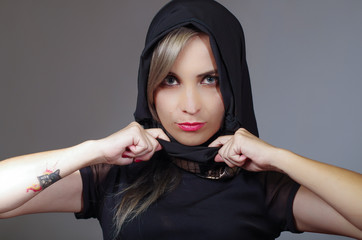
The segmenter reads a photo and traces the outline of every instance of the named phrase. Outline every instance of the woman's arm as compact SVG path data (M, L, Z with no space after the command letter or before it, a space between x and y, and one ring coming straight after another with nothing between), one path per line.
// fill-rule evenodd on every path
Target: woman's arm
M294 199L293 206L293 211L295 219L296 226L298 230L305 232L312 232L332 234L341 235L351 237L357 239L362 239L362 232L357 227L352 224L347 220L338 212L327 203L315 194L308 189L303 186L301 186Z
M162 138L168 141L168 138L161 129L151 129L145 130L137 123L132 123L123 129L103 139L97 140L87 141L76 146L63 149L33 154L11 158L0 162L0 217L8 217L30 213L60 211L80 211L82 206L81 195L82 188L80 175L78 170L84 167L96 164L103 163L125 165L132 163L134 159L145 160L150 159L154 152L162 148L155 138Z
M362 175L345 169L319 162L303 157L286 150L279 149L275 155L276 160L273 161L273 166L286 173L293 179L304 187L296 196L294 210L297 223L300 229L307 231L313 228L305 218L307 213L312 214L309 218L317 218L320 213L316 212L317 209L310 211L314 206L309 204L317 204L323 209L322 204L327 204L345 218L349 222L362 231ZM328 218L323 220L327 222ZM316 196L312 196L313 192ZM322 201L315 197L319 197ZM298 219L299 215L302 218Z
M88 141L76 146L64 149L32 154L8 159L0 162L0 183L2 187L0 189L0 213L8 212L21 206L36 196L44 190L44 193L52 192L47 189L51 190L51 185L58 181L57 187L62 189L61 194L74 193L75 188L81 191L79 188L80 177L71 179L76 180L77 184L68 183L67 176L84 167L96 162L101 153L94 147L95 141ZM41 198L38 197L39 208L33 203L35 213L42 210L40 208L45 207ZM79 206L80 202L76 204L72 201L68 201L64 203L64 210L68 210L70 205L75 205ZM41 194L43 197L56 200L59 194L51 194L53 195Z
M0 213L0 218L8 218L27 214L47 212L80 212L82 209L82 182L80 173L81 172L77 171L62 179L56 183L50 186L45 190L30 199L20 206L14 209L4 213Z
M232 136L223 136L214 141L210 146L222 146L218 154L215 158L215 161L222 161L232 167L238 166L250 171L276 171L283 172L302 185L295 198L293 209L296 222L298 229L302 231L311 231L337 234L351 236L362 239L362 175L351 171L326 164L302 157L287 150L277 148L261 140L244 129L240 129Z

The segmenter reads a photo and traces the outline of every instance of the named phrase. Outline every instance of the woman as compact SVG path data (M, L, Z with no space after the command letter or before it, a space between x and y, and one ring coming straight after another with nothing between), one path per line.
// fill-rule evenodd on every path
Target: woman
M251 91L246 63L242 31L236 19L223 7L212 1L174 1L164 7L154 19L150 27L140 65L139 94L135 115L137 122L104 139L86 142L72 148L20 157L2 162L0 168L0 182L4 181L16 172L24 177L2 189L0 202L2 217L8 217L34 212L68 211L77 213L78 218L96 217L100 219L105 239L120 238L159 238L178 239L191 238L236 239L274 239L282 230L326 232L361 238L361 175L300 157L286 150L275 148L254 136L258 134L252 104ZM284 172L294 180L278 172Z

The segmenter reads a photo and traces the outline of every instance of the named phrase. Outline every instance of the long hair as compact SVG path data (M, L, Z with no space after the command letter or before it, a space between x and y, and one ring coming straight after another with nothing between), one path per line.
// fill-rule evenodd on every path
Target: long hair
M130 185L118 193L122 199L117 208L114 218L116 233L115 237L120 233L122 226L135 218L145 211L153 203L162 195L173 190L177 186L180 181L180 174L177 168L160 153L156 153L150 161L144 163L144 166L135 179ZM169 72L175 61L178 55L182 49L192 37L200 33L195 30L188 28L182 27L172 31L163 38L154 49L150 66L147 90L148 105L154 119L158 121L158 119L154 104L154 92Z
M150 68L149 76L147 86L147 94L148 106L152 115L155 120L159 120L155 109L154 102L154 92L156 89L167 75L172 67L178 55L182 49L186 44L188 40L197 35L202 33L190 28L182 27L172 31L163 38L155 49L153 53Z

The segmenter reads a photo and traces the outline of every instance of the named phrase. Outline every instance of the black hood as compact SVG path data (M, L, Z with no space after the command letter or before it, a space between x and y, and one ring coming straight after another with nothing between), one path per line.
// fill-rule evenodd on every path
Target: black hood
M257 125L253 108L252 97L249 74L246 60L244 34L241 26L236 17L220 4L212 0L173 0L163 7L156 15L152 21L147 34L145 45L140 61L138 81L138 94L136 110L134 114L136 121L146 128L155 127L159 126L157 122L153 120L147 104L147 83L151 59L153 50L159 41L168 33L174 29L183 26L196 28L209 35L211 47L217 64L220 82L220 87L225 107L225 119L223 128L219 134L231 134L241 127L245 128L255 135L258 135Z

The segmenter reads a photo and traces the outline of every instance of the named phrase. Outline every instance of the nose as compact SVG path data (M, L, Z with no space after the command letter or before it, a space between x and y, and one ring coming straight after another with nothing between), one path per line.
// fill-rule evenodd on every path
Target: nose
M180 95L180 102L179 102L182 112L193 115L198 113L200 111L201 107L201 98L196 87L185 87L182 91Z

